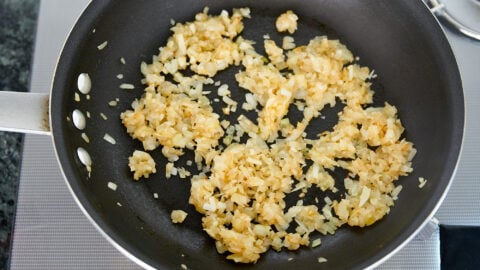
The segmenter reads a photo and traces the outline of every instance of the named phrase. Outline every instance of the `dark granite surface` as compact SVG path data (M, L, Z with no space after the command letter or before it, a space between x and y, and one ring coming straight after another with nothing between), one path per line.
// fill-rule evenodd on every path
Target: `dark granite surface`
M36 0L0 0L0 91L28 91L29 87L30 76L38 11L40 1ZM23 134L4 132L0 131L0 269L4 269L8 268L8 261L10 253L11 243L11 236L14 218L20 172L21 154L23 139Z

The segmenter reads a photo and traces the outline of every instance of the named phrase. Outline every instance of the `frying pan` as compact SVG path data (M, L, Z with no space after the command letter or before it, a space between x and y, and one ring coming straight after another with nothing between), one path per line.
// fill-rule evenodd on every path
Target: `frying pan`
M109 241L123 253L143 267L163 269L179 268L182 263L192 269L311 269L345 269L375 267L406 244L432 217L445 195L455 171L462 141L464 121L464 106L461 82L455 59L440 26L423 2L416 0L399 1L355 0L331 1L323 0L289 1L206 1L192 0L140 1L112 1L92 1L74 27L66 42L58 62L49 101L49 119L32 132L52 134L57 157L68 186L83 212ZM294 35L297 44L304 44L318 34L341 40L360 59L359 63L375 70L378 77L373 80L374 104L381 105L386 101L396 106L405 129L404 137L413 142L418 151L413 161L414 173L398 179L403 189L390 214L372 226L361 229L344 226L334 235L322 236L322 245L315 248L305 247L297 251L267 252L255 265L241 265L230 262L216 252L214 243L201 228L201 217L188 202L190 184L189 180L166 179L163 174L166 162L159 150L151 152L157 164L157 173L145 181L134 182L127 166L129 156L136 149L141 149L141 143L130 139L120 121L119 114L130 107L131 102L142 95L140 63L151 59L165 43L169 35L170 19L180 22L192 20L205 6L209 6L211 15L237 7L251 7L253 19L246 19L243 36L257 41L257 50L261 52L262 36L267 33L278 41L283 36L275 32L274 19L289 8L300 16L299 29ZM12 125L19 127L28 119L22 119L22 111L38 110L37 114L26 117L33 121L24 125L25 129L44 120L41 110L46 97L21 94L2 93L0 105L6 107L0 111L16 116L8 123L2 123L5 129L13 130ZM81 94L79 102L75 99L78 75L87 72L93 82L89 98ZM336 113L342 108L334 107L326 110L326 120L314 122L311 133L327 130L334 125ZM235 87L233 76L238 69L231 69L218 75L219 80L229 83L235 98L241 102L244 90ZM68 120L76 108L88 115L85 129L80 131ZM170 212L175 209L182 209L190 213L185 222L179 225L171 223ZM92 170L90 175L76 153L79 146L87 151L92 159ZM117 86L124 82L135 84L134 90L122 90ZM429 179L423 189L417 188L419 176ZM116 144L111 144L102 139L106 133L115 138ZM188 152L177 165L183 167L192 154ZM115 182L118 188L114 191L106 187L109 182ZM118 98L118 106L110 107L107 103ZM326 257L328 262L318 264L317 257ZM89 136L90 143L81 138L82 131ZM106 41L108 46L101 50L96 47ZM291 118L298 120L299 114L292 111ZM336 172L336 178L341 183L341 172ZM117 79L116 74L124 74L124 80ZM307 195L306 204L314 202ZM127 64L120 63L123 56ZM103 113L108 121L99 116Z

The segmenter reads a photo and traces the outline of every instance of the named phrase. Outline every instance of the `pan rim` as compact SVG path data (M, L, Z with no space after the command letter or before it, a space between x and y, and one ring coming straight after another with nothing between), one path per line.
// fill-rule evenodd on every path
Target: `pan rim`
M49 123L51 130L50 136L54 150L55 157L59 166L61 174L65 183L77 206L79 207L83 214L91 224L102 236L106 240L121 253L126 257L144 269L158 269L154 267L125 248L101 227L97 220L95 220L86 208L84 204L77 195L72 186L66 174L59 155L55 138L55 125L53 125L52 103L53 104L51 97L53 95L55 79L58 67L62 57L62 55L71 35L79 21L90 11L97 2L91 0L85 7L79 16L75 20L67 35L67 37L62 44L60 52L58 55L53 72L54 75L51 79L49 95L50 99L48 111L49 113Z
M448 46L449 52L453 57L452 59L455 61L456 70L458 74L462 96L461 100L463 105L461 109L462 117L462 126L460 142L460 146L457 155L455 164L449 180L446 187L437 201L435 205L432 209L430 213L420 226L408 237L399 245L395 248L389 253L375 263L365 269L373 269L379 266L385 262L406 246L409 243L423 230L430 221L434 219L436 214L443 203L451 187L458 170L461 155L463 151L464 145L465 135L465 108L466 110L465 103L463 92L463 84L458 68L458 63L456 62L456 58L451 47L451 45L447 38L447 34L445 29L442 25L437 16L432 13L427 3L420 1L423 5L424 8L430 12L438 27L443 34L443 36L446 40L446 45Z

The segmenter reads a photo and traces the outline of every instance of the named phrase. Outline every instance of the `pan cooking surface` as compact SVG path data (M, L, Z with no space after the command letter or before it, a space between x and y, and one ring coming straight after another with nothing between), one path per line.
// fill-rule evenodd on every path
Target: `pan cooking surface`
M447 186L458 155L463 124L463 99L458 72L449 48L437 24L419 3L412 1L401 3L361 3L346 1L333 5L326 1L285 2L272 4L267 1L226 3L211 1L200 2L196 1L173 2L140 1L135 3L108 1L91 4L77 24L66 45L57 69L52 96L52 121L56 147L69 183L85 209L110 237L134 255L152 266L170 268L184 263L202 269L214 265L224 268L240 268L216 253L213 241L201 229L200 216L188 202L190 185L188 180L171 179L166 180L163 176L165 161L159 150L151 152L157 163L157 174L139 183L133 181L127 165L129 155L136 149L142 149L140 142L132 140L127 134L119 119L119 113L130 107L131 100L141 96L143 90L139 68L142 61L149 62L170 35L170 17L178 21L191 21L194 15L206 6L210 7L210 14L218 14L221 9L248 6L252 11L252 20L245 20L245 38L261 41L267 32L277 43L280 37L274 27L274 19L285 10L291 9L300 16L300 24L294 37L297 45L304 44L314 36L326 34L330 38L338 38L356 55L360 56L360 63L375 69L379 76L373 83L376 105L387 100L397 106L408 139L414 143L419 152L414 160L414 173L399 180L404 188L390 214L377 224L366 229L342 228L333 236L322 236L322 245L314 249L304 248L294 252L269 252L255 265L241 266L247 268L335 267L341 268L364 267L375 262L393 250L415 231L432 212ZM76 128L65 119L75 108L90 113L84 132L90 137L90 143L85 142ZM74 99L77 76L84 72L90 75L93 84L89 100L83 97L78 103ZM244 91L233 88L236 69L232 68L218 75L219 80L229 83L232 93L241 93L236 99L241 105ZM79 147L86 148L92 159L92 172L90 178L74 152ZM187 220L178 226L171 223L170 212L174 209L183 209L189 213ZM315 126L319 130L330 128L340 107L329 109L325 118L333 121ZM432 183L421 190L417 188L419 175L426 177ZM119 83L133 83L135 90L119 90ZM117 144L113 145L102 139L106 133L115 138ZM114 182L118 186L115 192L107 187L107 182ZM327 258L329 262L319 265L316 259L321 256ZM120 103L115 107L110 107L107 103L118 98ZM108 45L101 51L96 47L106 41ZM101 112L108 117L107 122L100 117ZM116 74L123 74L123 80L117 79ZM119 60L124 57L126 65ZM188 10L179 7L188 6Z

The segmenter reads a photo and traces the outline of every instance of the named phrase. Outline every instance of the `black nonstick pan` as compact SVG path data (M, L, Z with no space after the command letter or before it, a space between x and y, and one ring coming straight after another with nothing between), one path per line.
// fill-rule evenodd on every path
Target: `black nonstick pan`
M464 107L461 80L453 54L439 24L421 0L393 1L368 0L236 1L167 0L113 1L92 1L73 28L58 61L50 97L50 125L57 156L68 185L84 213L112 244L130 258L145 268L178 269L183 264L191 269L361 269L378 265L407 243L432 217L445 195L454 173L462 143L464 120ZM245 19L244 37L261 42L265 33L278 40L283 36L276 32L274 23L277 16L289 9L299 15L299 29L294 35L297 44L304 44L314 36L323 35L340 40L360 59L359 63L374 69L378 77L373 80L374 104L381 105L386 101L396 106L406 131L404 136L414 143L418 152L413 161L414 172L398 181L404 187L389 215L372 226L360 229L344 226L334 235L322 236L322 244L317 248L304 247L297 251L267 252L255 265L235 264L216 252L214 241L202 230L201 217L188 202L191 181L177 178L166 179L164 173L166 162L159 149L151 153L157 163L157 172L148 179L138 182L134 181L128 167L128 158L135 149L142 149L141 143L130 138L120 121L119 114L129 108L132 101L142 96L140 65L142 61L149 62L170 35L171 19L179 22L190 21L207 5L211 14L218 14L223 9L250 7L253 19ZM313 133L331 128L340 107L326 109L326 120L313 127ZM88 97L78 92L77 79L80 73L88 73L93 84ZM72 123L72 112L78 109L88 116L85 129L80 131ZM169 213L175 209L183 209L190 214L183 224L172 224ZM91 158L91 174L86 170L77 153L79 148L86 150ZM235 70L219 73L218 79L233 86ZM245 93L242 89L232 87L233 97L240 100ZM119 89L120 83L131 83L136 87L132 90ZM418 187L418 177L424 177L429 180L423 188ZM103 138L106 133L115 139L115 144L108 143ZM185 166L184 161L194 156L188 152L178 165ZM116 191L108 187L109 181L116 184ZM319 264L318 257L324 257L329 261ZM109 102L117 99L119 104L110 107ZM102 50L97 49L100 44L106 45ZM118 79L116 74L123 74L123 79ZM86 134L89 140L88 144L82 134Z

